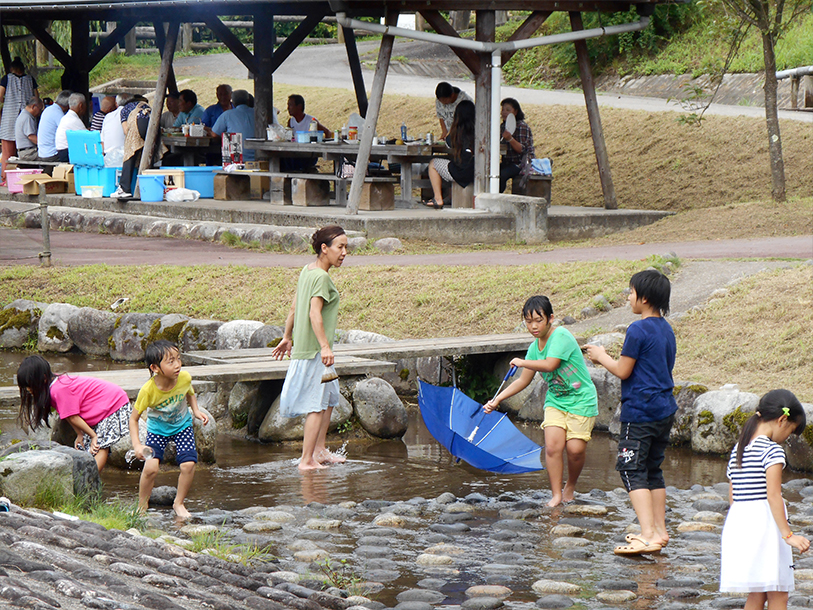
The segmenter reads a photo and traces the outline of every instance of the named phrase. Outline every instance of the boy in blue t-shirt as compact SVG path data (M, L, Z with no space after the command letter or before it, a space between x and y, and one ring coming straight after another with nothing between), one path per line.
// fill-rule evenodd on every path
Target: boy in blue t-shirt
M587 357L621 379L622 394L621 427L616 467L628 492L641 528L641 534L629 534L626 538L628 544L615 547L614 552L620 555L636 555L659 552L669 541L665 523L666 499L665 483L661 468L677 408L673 393L672 373L677 346L671 325L662 317L668 313L671 288L668 278L656 270L644 270L631 277L629 300L633 313L640 314L641 319L632 323L627 330L620 358L616 362L601 346L587 345Z

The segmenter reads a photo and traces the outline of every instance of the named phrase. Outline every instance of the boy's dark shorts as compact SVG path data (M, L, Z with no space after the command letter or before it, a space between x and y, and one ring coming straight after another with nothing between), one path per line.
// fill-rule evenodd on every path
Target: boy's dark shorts
M669 443L670 432L675 418L673 414L664 419L652 422L622 422L618 448L616 469L620 474L623 483L628 492L639 489L664 489L665 485L661 465L665 456L665 450Z
M196 449L193 426L189 425L173 436L164 436L148 432L144 444L151 447L154 451L154 457L159 459L159 461L163 461L164 457L164 452L168 443L174 440L176 448L176 463L181 464L185 462L192 462L197 463L198 459L198 454Z

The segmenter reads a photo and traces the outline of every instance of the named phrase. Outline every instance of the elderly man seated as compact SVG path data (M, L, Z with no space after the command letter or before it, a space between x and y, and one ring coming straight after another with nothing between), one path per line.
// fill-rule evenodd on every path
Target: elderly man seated
M206 108L202 116L202 122L207 127L212 128L219 117L225 112L235 107L232 100L233 91L231 86L227 84L221 84L216 89L216 93L217 103L211 105Z
M59 123L68 109L68 105L71 92L68 90L63 90L57 96L55 102L44 110L40 117L37 134L38 155L41 160L48 161L56 161L58 156L57 149L55 145L55 136Z
M37 140L37 121L44 108L42 100L35 96L29 99L27 104L18 116L15 125L15 134L17 153L18 159L32 161L38 159Z
M66 132L70 130L87 130L82 118L86 114L87 106L85 96L81 93L72 93L68 100L68 104L69 110L61 119L57 128L55 138L55 144L57 151L57 160L61 162L69 162L68 145Z
M235 108L228 110L221 114L211 129L206 128L208 132L214 135L219 136L224 133L241 133L244 141L249 138L253 138L255 127L254 110L249 107L250 94L245 90L237 90L233 92L232 99ZM255 151L244 149L243 154L244 160L251 161L255 159Z

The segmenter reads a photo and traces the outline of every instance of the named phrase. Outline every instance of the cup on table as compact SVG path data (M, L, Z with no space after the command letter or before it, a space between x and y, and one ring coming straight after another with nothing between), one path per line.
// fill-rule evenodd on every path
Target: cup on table
M190 126L189 124L186 124L182 125L182 134L185 136L189 136L190 132Z

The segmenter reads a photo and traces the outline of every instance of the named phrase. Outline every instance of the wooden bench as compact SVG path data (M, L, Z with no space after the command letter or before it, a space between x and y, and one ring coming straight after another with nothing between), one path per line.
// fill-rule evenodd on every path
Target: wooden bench
M531 174L528 178L526 186L523 190L519 188L519 182L518 178L512 178L512 194L544 198L548 203L549 207L551 203L551 194L552 176L544 176L536 174Z
M279 183L282 182L283 204L299 206L329 206L329 184L334 183L336 205L344 207L347 203L347 191L351 178L341 178L333 174L319 173L304 173L257 171L245 171L231 172L217 171L215 179L215 199L245 199L257 194L251 187L251 179L268 178L277 184L276 192L280 192ZM398 178L393 176L367 176L358 209L369 210L377 210L394 209L394 184L398 182ZM271 192L275 190L272 183ZM219 190L222 196L218 196Z

